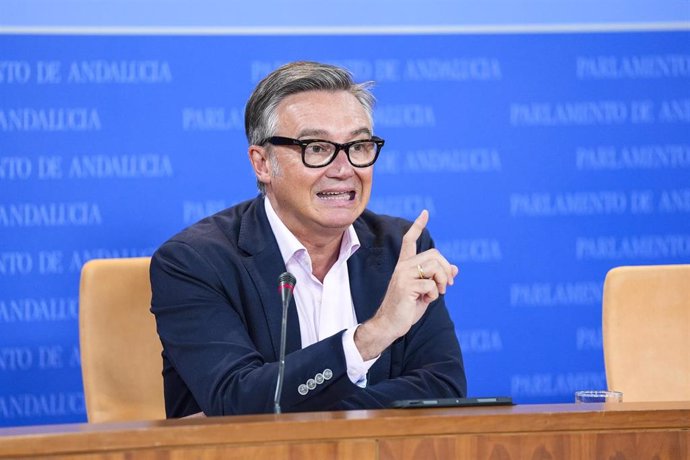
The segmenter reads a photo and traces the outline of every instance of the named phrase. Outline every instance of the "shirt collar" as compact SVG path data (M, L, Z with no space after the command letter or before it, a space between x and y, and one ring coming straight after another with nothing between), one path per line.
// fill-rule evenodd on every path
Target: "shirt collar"
M268 198L264 196L264 203L267 217L272 231L275 237L284 262L286 266L289 261L302 251L306 254L308 254L304 246L285 225L280 219L271 204ZM344 233L342 240L337 264L347 260L355 253L360 246L360 242L353 225L349 225Z

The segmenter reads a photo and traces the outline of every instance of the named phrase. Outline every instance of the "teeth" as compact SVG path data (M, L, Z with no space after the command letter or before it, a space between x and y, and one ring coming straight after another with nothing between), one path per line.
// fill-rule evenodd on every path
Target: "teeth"
M352 192L320 192L316 195L318 195L323 199L350 199L351 195Z

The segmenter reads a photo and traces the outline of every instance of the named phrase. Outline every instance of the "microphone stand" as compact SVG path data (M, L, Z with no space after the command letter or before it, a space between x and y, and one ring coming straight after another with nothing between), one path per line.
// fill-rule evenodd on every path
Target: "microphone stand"
M279 365L278 374L274 399L274 414L281 414L280 400L284 377L285 368L286 340L287 314L290 301L296 281L295 277L290 272L285 272L279 276L279 288L281 292L282 304L282 316L280 342Z

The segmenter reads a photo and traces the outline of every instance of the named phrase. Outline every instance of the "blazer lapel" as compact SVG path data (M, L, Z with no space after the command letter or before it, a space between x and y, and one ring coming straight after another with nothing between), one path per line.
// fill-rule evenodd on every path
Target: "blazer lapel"
M281 254L267 218L264 206L264 198L258 196L243 215L239 235L238 246L250 255L242 260L261 298L261 306L264 311L275 355L274 360L279 359L280 340L282 317L282 303L278 285L279 276L286 270ZM288 309L286 347L286 354L301 348L301 336L298 316L293 296Z
M358 219L355 223L355 227L360 243L360 247L348 261L348 268L351 293L358 322L361 323L371 318L377 311L385 295L390 278L390 274L394 263L381 247L374 247L374 236L364 224ZM370 369L368 379L371 384L390 378L390 347L384 351L376 362Z

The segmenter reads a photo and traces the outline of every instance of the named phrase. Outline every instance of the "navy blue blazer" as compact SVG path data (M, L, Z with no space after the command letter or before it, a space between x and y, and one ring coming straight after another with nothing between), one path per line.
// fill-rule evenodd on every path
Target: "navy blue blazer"
M163 244L153 256L151 265L152 307L163 348L163 374L167 417L180 417L202 411L207 415L243 414L272 412L277 373L282 309L277 280L285 266L265 213L263 198L259 197L220 212L189 227ZM393 400L426 397L461 397L466 395L466 382L460 348L442 295L410 331L386 349L369 371L367 388L359 388L347 376L341 332L305 348L301 347L299 323L293 299L288 316L287 352L281 407L284 412L376 408L387 407ZM352 297L358 322L363 322L373 316L382 301L399 254L402 237L412 223L366 211L353 224L362 245L348 261ZM433 244L426 229L418 241L419 252L431 248ZM311 388L305 393L307 381Z

